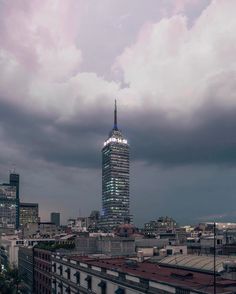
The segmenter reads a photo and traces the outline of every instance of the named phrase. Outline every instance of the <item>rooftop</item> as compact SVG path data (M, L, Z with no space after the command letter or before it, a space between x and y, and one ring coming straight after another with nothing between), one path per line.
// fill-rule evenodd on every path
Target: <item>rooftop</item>
M188 269L202 271L206 271L213 273L214 269L214 265L213 256L207 256L201 255L203 256L193 255L173 255L175 256L170 256L166 257L160 261L159 259L157 262L159 265L175 267ZM217 256L216 259L216 272L220 272L224 270L223 264L227 262L236 262L236 256ZM155 263L155 257L150 260Z
M171 285L175 287L180 287L202 291L199 293L213 293L213 275L211 274L195 272L188 270L178 269L170 267L162 266L158 264L151 263L147 261L140 263L130 265L126 258L93 258L77 256L71 256L70 259L85 263L89 265L111 270L121 273L129 274L136 277L145 279L153 282L157 282ZM236 292L236 281L224 279L218 276L216 284L217 288L217 293L231 293L231 291Z

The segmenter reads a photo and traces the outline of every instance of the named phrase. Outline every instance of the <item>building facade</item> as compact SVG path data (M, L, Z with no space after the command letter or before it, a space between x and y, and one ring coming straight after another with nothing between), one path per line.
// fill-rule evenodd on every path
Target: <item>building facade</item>
M16 225L16 229L19 229L20 221L20 189L20 175L14 172L11 172L9 176L9 181L10 185L16 188Z
M20 203L20 226L23 226L28 223L38 223L39 221L39 215L38 204L36 203Z
M19 274L22 280L22 286L25 292L23 293L31 294L29 293L33 293L34 289L33 290L34 273L33 254L33 247L29 247L21 246L20 248L19 246L18 259L18 266Z
M1 184L0 187L0 230L3 231L10 229L16 229L17 227L17 196L16 187L9 184Z
M38 248L34 248L34 262L33 260L34 266L34 293L37 294L51 294L51 251Z
M55 224L55 225L59 227L60 225L60 213L58 212L52 212L50 216L51 216L51 222Z
M105 258L74 256L52 255L52 293L68 293L72 294L83 293L94 293L108 294L112 293L119 294L139 294L143 293L156 294L172 293L181 294L207 294L213 293L213 275L204 273L193 272L185 270L176 269L172 267L166 267L147 262L138 262L134 260L129 260L122 258ZM224 279L220 277L216 277L216 293L235 293L236 287L236 281Z
M101 226L106 229L110 230L114 228L119 224L124 223L125 218L130 218L130 209L129 186L129 146L127 140L123 136L121 132L117 126L117 108L115 103L114 118L114 126L112 130L109 135L108 139L104 142L104 146L102 150L102 215Z

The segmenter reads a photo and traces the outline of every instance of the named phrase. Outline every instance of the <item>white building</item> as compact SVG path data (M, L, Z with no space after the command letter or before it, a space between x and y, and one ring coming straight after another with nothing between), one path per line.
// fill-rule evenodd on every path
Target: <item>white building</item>
M142 262L138 263L137 261L123 258L107 258L72 256L61 256L56 254L52 256L52 293L60 294L65 293L75 294L79 293L106 294L137 294L146 293L153 294L157 293L195 294L200 293L204 294L213 293L213 275L209 274L188 271L166 266L162 267L156 264L148 262ZM235 293L236 289L236 285L235 281L217 278L217 293Z

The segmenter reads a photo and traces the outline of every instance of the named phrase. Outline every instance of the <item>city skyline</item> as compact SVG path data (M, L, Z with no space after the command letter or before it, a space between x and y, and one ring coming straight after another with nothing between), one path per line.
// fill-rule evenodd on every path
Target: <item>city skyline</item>
M83 0L54 1L46 0L21 1L0 1L0 78L0 183L8 180L7 172L14 166L21 177L21 201L39 203L42 220L47 220L51 211L60 211L62 222L71 217L89 214L91 210L101 210L101 150L104 138L112 120L111 111L115 97L119 98L120 116L120 129L124 130L132 151L130 161L130 203L134 221L138 225L163 215L170 215L180 223L220 220L235 220L236 188L236 141L235 137L236 121L235 91L236 87L235 37L236 23L234 15L236 4L234 0L202 1L176 0L144 1L104 0L98 4Z

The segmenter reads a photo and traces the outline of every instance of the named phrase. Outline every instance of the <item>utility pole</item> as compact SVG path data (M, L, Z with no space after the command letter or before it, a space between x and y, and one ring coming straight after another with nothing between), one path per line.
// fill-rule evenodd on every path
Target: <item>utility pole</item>
M214 231L214 264L213 262L214 270L214 294L216 294L216 225L214 221L214 225L213 229L214 227L213 233Z

